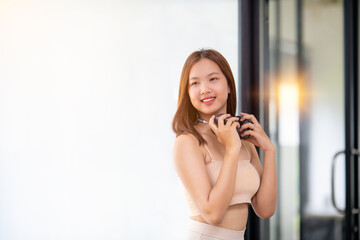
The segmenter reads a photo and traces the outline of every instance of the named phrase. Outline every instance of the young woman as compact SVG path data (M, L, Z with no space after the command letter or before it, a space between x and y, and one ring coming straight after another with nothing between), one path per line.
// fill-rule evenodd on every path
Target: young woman
M248 215L248 205L251 204L258 217L269 218L274 214L276 208L277 182L274 146L255 117L246 113L241 113L241 119L234 117L236 109L236 92L233 74L227 61L220 53L214 50L201 50L192 53L187 59L184 65L181 76L177 111L173 120L173 129L177 136L174 145L174 166L183 184L190 209L190 224L187 239L238 239L243 239ZM264 165L261 165L255 146L260 147L264 152ZM249 136L246 140L240 139L238 131L250 128L241 135L242 138ZM214 123L215 116L221 113L225 114L218 118L218 125ZM240 126L239 121L247 120L251 121Z

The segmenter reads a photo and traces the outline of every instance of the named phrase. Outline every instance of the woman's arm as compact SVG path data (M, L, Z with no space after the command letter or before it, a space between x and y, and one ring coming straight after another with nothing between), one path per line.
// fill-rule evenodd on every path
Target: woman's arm
M212 128L222 142L225 146L226 151L221 171L217 180L214 186L212 186L205 165L204 156L201 151L198 140L192 134L184 134L177 137L175 141L173 158L176 171L186 189L200 211L203 218L209 223L215 225L221 223L225 213L231 201L233 194L235 184L237 167L241 143L236 131L236 124L231 125L231 121L224 125L219 123L219 129L214 127L212 117Z
M241 131L245 129L250 128L251 130L245 132L242 136L250 135L251 137L245 140L253 144L249 144L251 151L251 162L257 170L260 176L260 186L256 194L252 199L252 205L254 210L258 216L264 218L268 218L272 216L275 212L276 208L277 194L277 175L276 166L275 149L272 143L257 120L253 115L242 113L243 117L242 117L241 121L247 119L252 121L252 123L247 123L243 125L240 129ZM254 145L260 147L264 152L264 164L262 168L260 160Z
M264 218L268 218L272 216L275 212L276 208L277 194L277 176L276 167L275 150L271 149L264 151L264 166L262 167L256 150L254 145L251 143L251 153L252 157L251 161L252 163L258 171L260 176L260 187L255 195L252 199L252 205L254 210L259 217Z

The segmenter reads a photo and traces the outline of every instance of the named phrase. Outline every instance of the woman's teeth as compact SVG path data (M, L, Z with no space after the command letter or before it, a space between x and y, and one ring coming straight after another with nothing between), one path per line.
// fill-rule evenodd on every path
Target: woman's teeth
M211 98L202 100L204 102L208 102L214 100L216 98Z

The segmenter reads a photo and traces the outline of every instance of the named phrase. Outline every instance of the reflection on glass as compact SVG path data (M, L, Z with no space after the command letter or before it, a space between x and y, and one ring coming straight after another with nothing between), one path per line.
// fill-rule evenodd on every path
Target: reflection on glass
M294 81L288 80L280 83L278 93L279 91L279 126L281 127L279 133L279 144L282 146L298 146L299 142L299 88L298 84Z

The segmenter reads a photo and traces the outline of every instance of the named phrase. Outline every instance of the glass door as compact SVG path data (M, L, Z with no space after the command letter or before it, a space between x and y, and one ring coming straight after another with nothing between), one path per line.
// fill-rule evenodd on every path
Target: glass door
M269 2L269 31L271 94L270 104L270 130L278 148L279 204L276 215L271 220L270 227L271 239L359 240L359 122L359 88L358 84L359 54L358 44L359 40L359 9L358 2L353 0L335 0L331 1L319 0L294 0L282 1L274 0Z
M345 240L344 234L345 218L343 211L346 205L345 170L345 130L346 126L345 117L346 110L345 99L344 39L344 7L342 1L325 2L319 1L303 1L303 8L303 71L302 87L303 105L300 115L300 141L301 149L300 154L300 239L310 239Z

